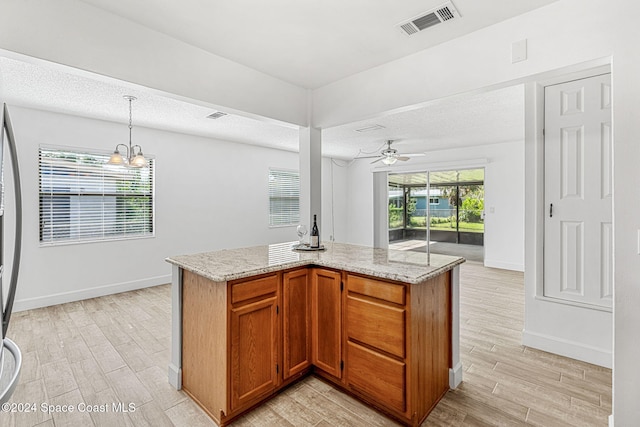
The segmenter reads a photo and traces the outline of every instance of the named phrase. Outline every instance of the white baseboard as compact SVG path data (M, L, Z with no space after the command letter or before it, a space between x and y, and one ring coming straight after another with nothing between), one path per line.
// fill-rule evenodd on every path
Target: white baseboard
M612 413L610 416L609 414L608 421L608 426L610 427L614 427L614 418Z
M485 259L484 264L485 267L501 269L508 270L524 272L524 264L509 263L495 260Z
M182 387L182 373L181 368L176 367L173 363L170 363L168 369L168 378L169 384L173 386L176 390L180 390Z
M76 301L87 299L155 286L163 284L171 283L171 274L164 276L158 276L146 279L120 283L92 288L75 291L53 294L39 297L16 300L12 311L17 312L44 307Z
M551 336L523 330L523 345L541 350L575 359L612 369L612 351L585 345L581 343Z
M455 389L459 386L463 379L463 367L461 362L458 362L454 368L449 368L449 385L451 389Z

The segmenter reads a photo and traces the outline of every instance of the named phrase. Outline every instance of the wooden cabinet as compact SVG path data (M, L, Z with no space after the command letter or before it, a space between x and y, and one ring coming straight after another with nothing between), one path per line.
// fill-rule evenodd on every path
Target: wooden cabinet
M194 399L217 423L221 424L224 414L228 414L228 348L227 344L228 328L227 299L228 295L226 282L215 282L183 269L182 274L182 338L181 342L182 352L181 368L182 376L182 389Z
M259 397L270 394L278 386L278 347L279 343L278 322L278 299L277 295L278 281L278 275L272 275L264 278L231 284L232 303L230 313L230 377L231 411L235 411L243 407L251 405Z
M388 413L409 425L418 426L449 388L448 374L451 363L451 344L449 339L451 332L450 273L446 272L419 285L407 285L350 274L346 277L344 321L345 341L344 370L345 382L349 390L366 400L386 409Z
M342 329L341 322L341 299L341 273L332 270L313 268L311 272L312 296L312 362L316 367L337 378L341 378L341 364L342 358L341 333Z
M283 273L282 299L283 303L283 379L285 380L307 369L311 364L311 318L310 299L311 291L308 279L307 268Z
M348 274L346 292L345 328L347 344L345 354L345 372L346 382L350 389L365 395L398 412L405 413L407 408L406 395L406 292L405 286Z
M449 369L452 365L451 342L451 272L445 272L420 284L410 285L317 267L296 269L227 282L215 282L184 270L182 274L182 384L185 391L196 400L219 425L225 425L282 388L314 369L321 376L407 425L418 427L449 387Z

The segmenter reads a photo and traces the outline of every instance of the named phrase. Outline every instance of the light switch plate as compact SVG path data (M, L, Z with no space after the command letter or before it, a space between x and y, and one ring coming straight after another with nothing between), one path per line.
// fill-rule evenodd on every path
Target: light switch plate
M527 59L527 38L522 40L518 41L512 43L512 63L515 63L523 61Z

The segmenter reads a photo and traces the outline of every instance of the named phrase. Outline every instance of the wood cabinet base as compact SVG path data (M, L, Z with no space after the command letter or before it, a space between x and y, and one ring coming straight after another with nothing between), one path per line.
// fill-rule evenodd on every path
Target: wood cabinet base
M449 270L416 286L334 270L307 267L228 282L214 282L187 271L182 275L182 387L220 426L224 426L299 380L312 373L405 425L418 427L449 388L449 370L452 366L452 277Z

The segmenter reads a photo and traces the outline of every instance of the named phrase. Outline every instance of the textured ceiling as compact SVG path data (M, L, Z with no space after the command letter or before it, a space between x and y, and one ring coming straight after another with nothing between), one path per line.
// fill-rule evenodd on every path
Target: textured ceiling
M389 0L325 0L321 2L282 0L263 1L259 0L185 0L181 1L141 0L118 2L103 0L81 0L86 3L216 54L303 87L313 88L410 54L547 4L556 0L501 1L491 0L452 0L462 17L430 28L411 37L404 36L395 26L400 22L442 4L445 0L407 0L400 2ZM0 57L0 76L3 80L5 101L10 104L124 123L128 120L127 102L121 97L127 93L139 98L134 104L134 126L142 126L298 152L298 129L281 124L231 114L218 120L206 119L217 107L191 103L173 96L123 82L39 61L24 62L11 58ZM518 140L523 138L523 89L519 86L485 93L440 100L410 111L323 130L323 155L345 159L379 152L387 139L395 140L394 147L401 153L415 153L451 148ZM354 130L375 124L383 127L375 131L362 133Z
M133 126L141 126L298 152L298 130L294 128L231 114L217 120L206 119L216 108L189 103L127 83L78 72L68 73L64 67L24 62L0 56L0 76L3 82L5 101L9 104L122 123L128 123L128 106L122 95L133 95L138 98L133 105ZM514 86L489 92L434 101L418 109L322 130L322 151L325 156L346 159L379 153L388 138L397 141L392 145L401 153L414 153L469 146L522 140L524 135L524 92L522 86ZM372 125L382 125L381 129L363 133L355 130Z
M50 67L43 65L23 62L0 56L0 76L2 77L5 101L9 104L128 124L128 101L123 99L123 95L132 95L139 98L133 102L133 125L159 129L293 151L298 151L298 128L282 126L237 115L228 115L216 120L205 118L210 114L219 110L178 100L152 92L148 89L101 77L100 80L61 71L61 67Z
M352 158L359 155L365 156L377 149L381 150L386 140L394 140L393 147L401 153L414 153L524 140L524 90L522 85L518 85L483 93L461 96L434 101L420 108L375 119L348 124L323 131L323 144L330 145L332 155L343 158ZM382 129L362 133L355 130L381 124Z
M532 0L520 1L498 0L452 0L461 17L427 29L408 38L396 28L397 24L443 4L446 0L325 0L321 1L281 0L184 0L178 1L156 0L81 0L87 3L197 47L302 87L316 88L345 77L408 55L551 3L557 0Z

